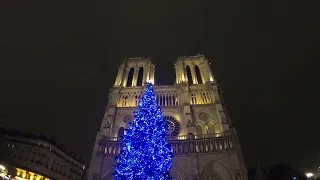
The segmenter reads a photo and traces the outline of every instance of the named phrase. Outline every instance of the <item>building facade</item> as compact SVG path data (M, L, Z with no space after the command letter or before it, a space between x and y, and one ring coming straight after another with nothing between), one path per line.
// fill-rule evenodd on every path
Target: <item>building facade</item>
M82 179L85 168L83 161L76 157L75 154L68 150L51 139L43 135L32 133L24 133L19 131L4 129L2 127L0 136L2 145L0 151L0 160L4 163L9 165L15 167L16 171L12 177L16 177L13 179L26 180L80 180Z
M247 180L247 175L239 143L235 129L230 127L230 121L228 117L220 95L218 86L211 71L210 65L203 55L179 57L175 64L176 80L174 85L154 85L154 89L158 102L161 107L164 118L168 121L169 131L168 139L174 153L173 164L171 174L175 179L180 180ZM130 58L125 60L119 67L117 76L113 87L109 93L109 100L102 123L97 135L93 150L90 166L88 170L88 180L95 180L99 179L108 180L113 179L114 166L115 164L114 157L121 151L121 138L125 133L124 129L129 127L128 123L134 119L133 115L148 83L155 83L155 67L150 58Z

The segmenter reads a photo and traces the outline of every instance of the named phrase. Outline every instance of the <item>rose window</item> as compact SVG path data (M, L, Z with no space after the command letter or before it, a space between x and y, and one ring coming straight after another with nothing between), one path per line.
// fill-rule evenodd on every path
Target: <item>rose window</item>
M168 124L169 131L168 132L169 136L178 136L180 131L180 124L174 117L170 116L164 116L164 120L165 118Z

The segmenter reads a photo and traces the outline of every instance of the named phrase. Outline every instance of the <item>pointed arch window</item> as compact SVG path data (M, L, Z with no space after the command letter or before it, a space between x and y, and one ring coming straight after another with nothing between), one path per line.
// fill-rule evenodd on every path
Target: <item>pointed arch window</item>
M210 137L214 136L215 132L214 127L212 124L208 124L207 127L207 135Z
M137 86L142 86L143 84L143 74L144 72L143 67L140 67L139 71L138 72Z
M120 127L118 131L118 138L121 139L123 138L124 134L124 127Z
M201 138L202 134L202 127L199 125L196 126L197 139L200 138Z
M131 68L128 74L128 77L126 87L131 87L132 86L132 82L134 73L134 68Z
M195 70L196 76L198 83L199 84L203 84L200 71L199 67L196 65L195 66Z
M191 70L189 66L186 66L186 75L187 73L188 82L189 84L193 84Z

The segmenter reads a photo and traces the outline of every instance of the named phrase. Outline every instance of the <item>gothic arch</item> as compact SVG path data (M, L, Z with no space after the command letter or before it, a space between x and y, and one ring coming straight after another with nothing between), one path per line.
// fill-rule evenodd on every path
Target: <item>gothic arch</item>
M216 136L215 132L216 134L215 126L213 124L209 123L206 128L208 128L206 130L208 131L206 133L208 137L215 137Z
M131 87L132 85L133 78L134 72L134 68L132 67L129 71L127 79L127 82L126 87Z
M203 84L200 70L197 64L196 66L195 64L194 69L195 67L195 72L198 83L199 84Z
M219 125L219 120L218 122L217 118L213 117L210 117L208 123L209 124L211 124L215 126L215 125Z
M207 126L207 134L214 134L215 132L215 128L213 124L209 123Z
M137 85L138 86L142 86L143 84L143 79L144 71L143 67L140 67L138 72Z
M182 168L178 165L173 163L173 165L170 172L170 175L174 178L178 180L187 180L187 179L184 173Z
M206 130L207 126L206 125L203 121L198 120L196 120L195 124L197 129L197 126L200 126L201 128L201 133L202 131L201 135L206 134L207 131ZM199 136L198 131L195 131L197 132L197 136L198 134Z
M114 178L113 179L114 170L116 169L112 168L110 169L104 173L102 175L101 180L113 180Z
M201 126L202 125L197 124L199 125L196 125L196 134L198 135L202 135L203 134L203 130Z
M118 129L117 136L119 139L122 139L125 134L125 128L123 127L121 127Z
M231 172L226 165L219 161L214 160L210 162L203 168L201 175L201 179L206 180L233 180L233 177Z
M193 84L193 81L190 67L188 65L184 68L186 68L186 72L188 81L189 84Z

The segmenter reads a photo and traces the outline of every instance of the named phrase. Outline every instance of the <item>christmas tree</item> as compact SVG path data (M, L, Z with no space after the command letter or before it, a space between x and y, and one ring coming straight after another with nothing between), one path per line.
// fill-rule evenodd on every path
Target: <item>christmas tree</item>
M157 102L153 88L151 83L148 87L139 103L138 110L132 123L129 129L126 130L126 134L123 138L122 144L123 148L120 154L116 159L117 163L115 173L115 179L120 180L165 180L169 179L169 172L172 166L172 157L171 146L167 143L166 138L168 131L167 121L163 118L161 110L157 103Z

